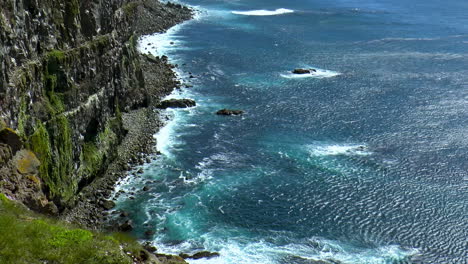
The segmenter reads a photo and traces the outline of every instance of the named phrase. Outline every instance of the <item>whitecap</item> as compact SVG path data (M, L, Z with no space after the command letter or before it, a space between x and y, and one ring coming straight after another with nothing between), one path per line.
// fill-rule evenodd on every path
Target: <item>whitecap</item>
M418 249L405 249L397 245L391 245L372 248L365 248L355 247L349 244L338 241L325 239L318 237L312 238L308 241L298 241L286 244L280 245L270 242L276 240L285 240L285 234L277 236L270 237L269 242L263 239L258 241L254 241L242 236L238 237L232 235L234 234L211 232L200 236L203 242L190 239L179 245L173 247L156 243L163 252L174 254L180 252L187 252L192 254L199 250L199 245L209 250L220 252L220 256L215 258L194 260L188 259L188 263L193 264L203 263L206 264L229 264L233 263L240 264L270 264L294 262L301 260L313 262L316 261L332 262L377 264L404 261L418 253ZM222 236L230 236L229 240ZM235 234L240 235L236 231Z
M309 146L309 150L311 155L316 156L328 156L347 155L351 155L366 156L372 154L365 145L355 144L331 144L329 145L315 145Z
M268 16L286 14L295 12L294 11L294 10L282 8L278 8L280 9L272 10L261 10L241 11L232 11L233 14L251 16Z
M310 67L316 70L315 72L312 71L311 73L307 74L295 74L291 72L279 74L284 78L291 79L316 78L319 79L325 78L329 78L334 77L341 75L341 73L333 71L316 68Z

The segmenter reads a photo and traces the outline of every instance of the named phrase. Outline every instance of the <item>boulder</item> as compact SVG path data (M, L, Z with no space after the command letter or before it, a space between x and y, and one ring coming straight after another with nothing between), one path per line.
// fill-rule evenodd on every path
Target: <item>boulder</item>
M220 254L216 252L202 251L200 252L198 252L192 255L187 254L183 253L181 253L178 255L184 259L195 259L207 258L207 259L220 256Z
M6 128L0 131L0 143L3 143L10 146L10 147L14 156L23 146L23 144L20 137L17 135L15 131L9 128Z
M129 213L124 211L122 211L119 216L123 218L130 216L129 215Z
M13 158L15 166L17 170L20 174L27 175L34 175L38 174L39 166L40 166L40 162L36 156L32 151L26 150L22 150L18 151L14 158Z
M153 230L146 230L148 231L144 231L146 232L144 233L146 237L150 237L154 235L155 233L155 231Z
M294 74L309 74L313 72L317 72L316 71L315 69L306 69L299 68L295 69L291 72Z
M196 102L194 100L190 99L168 99L170 100L165 100L159 103L159 105L157 105L157 108L163 109L172 108L185 108L192 107L196 106Z
M131 220L128 220L122 224L118 227L118 230L124 232L128 232L133 230L133 224Z
M102 207L106 210L109 210L114 208L115 206L115 202L108 200L107 200L102 203Z
M244 111L240 110L220 109L222 110L217 111L216 114L219 115L241 115L245 112Z
M143 244L143 248L149 252L153 253L157 251L157 248L150 243L151 242L147 242Z

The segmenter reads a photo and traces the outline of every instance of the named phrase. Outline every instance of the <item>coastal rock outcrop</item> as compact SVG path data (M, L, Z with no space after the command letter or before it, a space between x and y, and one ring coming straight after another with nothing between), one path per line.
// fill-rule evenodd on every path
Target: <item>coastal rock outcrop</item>
M227 116L234 115L241 115L245 112L242 110L236 110L226 109L222 109L216 112L217 115L223 115Z
M195 259L195 260L204 258L209 259L214 257L218 257L221 255L217 252L203 251L201 251L191 255L182 253L178 255L184 259Z
M157 108L163 109L172 108L185 108L192 107L196 106L196 102L194 100L190 99L168 99L170 100L165 100L161 102L157 105Z
M138 35L161 31L191 17L191 11L184 6L161 3L157 1L101 0L89 1L71 0L59 3L52 1L25 1L5 0L0 3L0 143L8 145L11 157L4 156L4 173L0 173L0 180L16 184L14 168L8 164L15 154L22 149L32 151L40 163L37 174L32 174L39 187L37 195L45 195L42 204L53 203L61 211L74 207L79 200L77 194L103 174L109 165L117 156L117 148L129 131L123 127L123 119L127 113L156 103L178 84L167 60L155 59L150 62L141 58L136 48ZM9 184L0 184L0 192L8 193ZM148 78L144 71L148 64L154 79ZM27 205L27 197L17 196ZM13 188L24 188L21 184ZM34 202L34 209L40 205Z

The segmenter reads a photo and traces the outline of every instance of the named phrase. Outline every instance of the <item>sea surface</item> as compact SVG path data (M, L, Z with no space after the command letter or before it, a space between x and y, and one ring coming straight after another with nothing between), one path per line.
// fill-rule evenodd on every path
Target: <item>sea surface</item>
M221 257L188 261L189 263L270 264L309 264L321 260L331 263L468 263L468 0L309 0L297 1L275 0L187 0L183 2L198 9L195 19L177 26L160 35L145 36L140 41L140 51L158 56L167 55L177 68L181 82L189 86L173 93L170 97L196 99L196 108L164 110L168 123L156 136L161 154L145 166L141 177L130 176L117 187L135 193L133 200L126 194L118 198L118 209L128 211L135 224L134 234L141 239L154 243L160 251L168 253L193 253L204 250L219 252ZM222 108L245 110L242 116L218 116L213 113ZM295 75L290 72L296 68L312 68L318 70L312 74ZM150 191L141 191L144 185L150 186ZM154 235L143 234L149 230L155 231Z

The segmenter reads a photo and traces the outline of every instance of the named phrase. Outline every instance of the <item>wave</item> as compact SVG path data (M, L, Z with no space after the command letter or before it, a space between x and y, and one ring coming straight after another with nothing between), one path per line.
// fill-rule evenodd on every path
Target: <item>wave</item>
M194 239L187 240L177 245L164 245L158 244L159 248L164 252L175 254L181 252L188 252L192 254L201 248L219 252L220 256L215 258L194 260L188 259L187 262L191 264L196 264L200 263L209 264L229 264L233 263L240 264L266 264L289 263L299 264L310 263L359 263L368 264L401 263L409 260L414 256L418 254L418 250L413 248L407 249L401 247L397 245L390 245L367 248L357 247L343 242L316 237L301 239L291 241L288 234L280 234L273 232L270 237L255 241L239 234L237 229L236 236L224 233L228 230L219 230L201 235L201 242ZM229 239L224 236L228 235Z
M326 156L347 155L353 155L366 156L372 154L365 145L353 144L346 144L342 145L336 144L331 145L315 145L309 146L309 150L311 155L316 156Z
M278 8L280 9L272 10L261 10L241 11L231 11L231 13L239 15L254 16L269 16L286 14L295 12L294 11L294 10L282 8Z
M309 74L295 74L291 72L285 73L280 74L281 77L289 79L295 79L312 78L316 78L318 79L335 77L341 75L341 73L333 71L315 68L314 68L316 71Z

